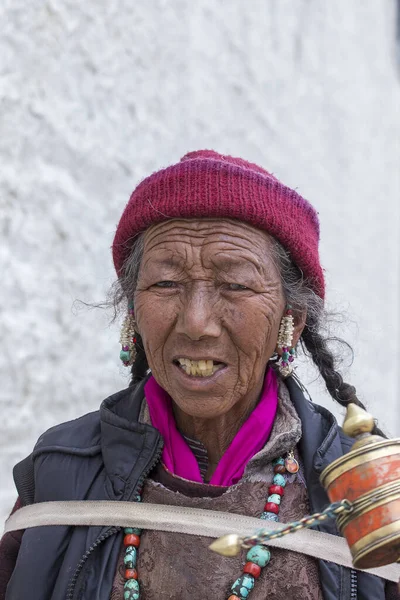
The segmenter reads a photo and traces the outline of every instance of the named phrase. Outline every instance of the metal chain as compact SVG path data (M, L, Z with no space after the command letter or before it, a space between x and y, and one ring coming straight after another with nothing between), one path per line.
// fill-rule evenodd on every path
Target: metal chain
M265 545L269 540L275 539L300 530L304 528L311 528L321 521L332 519L344 512L351 512L353 509L353 504L345 498L339 502L334 502L321 512L308 516L304 517L298 521L295 521L280 529L271 531L264 529L259 530L251 536L246 537L242 539L242 546L248 548L249 548L257 544Z

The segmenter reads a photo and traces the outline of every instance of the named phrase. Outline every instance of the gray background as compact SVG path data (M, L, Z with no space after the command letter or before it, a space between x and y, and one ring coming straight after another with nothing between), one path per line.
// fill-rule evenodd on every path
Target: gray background
M7 514L15 496L11 475L12 464L28 454L40 433L53 424L96 409L105 396L127 385L127 376L119 364L118 326L109 326L109 313L87 309L73 301L101 302L114 277L110 251L115 225L134 185L145 175L180 158L188 149L211 148L260 163L311 201L319 211L322 225L321 258L326 271L328 305L349 315L338 329L355 347L355 360L347 375L388 433L400 434L398 389L399 335L399 113L400 101L399 68L396 55L396 2L392 0L266 0L132 1L5 0L1 2L0 80L1 284L0 423L1 470L0 514ZM336 410L312 371L304 364L299 368L316 401Z

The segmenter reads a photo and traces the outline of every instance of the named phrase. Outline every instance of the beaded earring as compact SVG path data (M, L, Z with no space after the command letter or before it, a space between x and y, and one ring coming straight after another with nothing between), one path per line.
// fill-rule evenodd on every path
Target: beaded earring
M291 307L287 306L285 314L282 318L278 336L277 347L282 350L282 353L278 368L280 373L283 377L287 377L292 373L293 369L292 363L294 362L295 348L292 346L293 342L294 322Z
M133 301L128 301L128 313L125 318L121 329L120 342L122 348L120 352L120 358L124 365L125 366L132 366L136 358L136 354L137 354L135 346L137 340L135 330L136 324L134 314Z

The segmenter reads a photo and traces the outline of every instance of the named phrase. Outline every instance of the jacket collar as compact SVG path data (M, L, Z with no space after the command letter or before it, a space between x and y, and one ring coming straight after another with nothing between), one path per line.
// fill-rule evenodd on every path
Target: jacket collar
M101 439L103 459L110 484L109 494L121 499L131 492L129 481L133 478L135 464L142 462L144 466L143 472L148 468L155 453L161 454L162 440L158 431L150 425L139 421L139 417L144 395L145 378L138 384L111 396L103 402L100 409ZM304 464L304 472L312 510L322 510L328 503L328 498L319 481L319 476L325 467L344 453L339 428L333 415L325 408L314 404L306 399L300 386L294 377L289 377L284 380L292 403L301 422L302 436L298 443L298 448ZM139 454L140 460L136 461Z
M158 461L162 450L162 439L160 433L150 425L140 423L138 419L144 394L145 379L137 385L121 391L103 401L100 409L101 444L103 460L107 476L106 483L106 492L111 499L128 500L138 493L144 479Z

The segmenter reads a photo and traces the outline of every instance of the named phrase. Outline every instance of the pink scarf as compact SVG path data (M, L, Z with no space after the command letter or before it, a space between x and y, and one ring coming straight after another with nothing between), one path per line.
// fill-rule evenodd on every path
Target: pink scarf
M264 384L260 400L256 407L241 427L222 457L210 481L210 485L229 486L235 484L241 479L248 461L263 448L270 435L276 414L278 402L278 387L276 374L272 369L268 369L265 377ZM172 473L185 479L197 482L202 482L199 466L195 457L188 445L176 427L171 399L164 389L159 386L155 379L151 376L144 388L152 424L161 434L164 440L162 460L166 468Z

